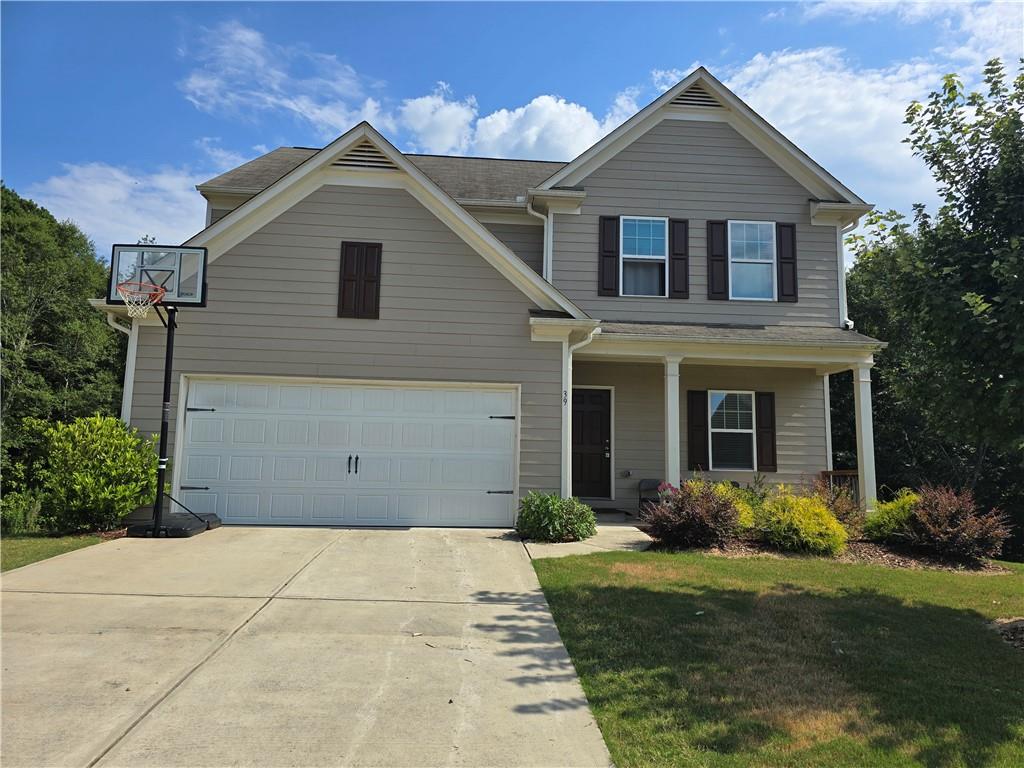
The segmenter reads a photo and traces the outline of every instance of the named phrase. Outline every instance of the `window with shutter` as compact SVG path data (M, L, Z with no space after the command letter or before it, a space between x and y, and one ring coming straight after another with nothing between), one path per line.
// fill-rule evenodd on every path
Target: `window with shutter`
M378 243L350 242L342 242L341 251L338 317L374 319L379 318L380 276L381 268L382 245Z

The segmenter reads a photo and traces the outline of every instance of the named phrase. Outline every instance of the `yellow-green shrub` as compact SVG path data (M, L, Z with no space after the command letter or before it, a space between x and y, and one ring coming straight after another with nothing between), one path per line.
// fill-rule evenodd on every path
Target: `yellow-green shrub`
M714 490L716 494L732 502L737 511L737 528L741 531L746 531L754 528L755 518L756 496L749 491L735 486L730 482L722 481L714 484Z
M915 506L920 500L920 495L908 488L903 488L897 494L895 498L890 501L878 504L876 508L866 519L864 525L864 533L867 538L878 541L890 541L899 537L905 530L913 512Z
M822 500L815 496L803 496L795 495L783 487L775 494L769 496L755 512L755 527L760 537L766 542L781 549L836 556L845 549L848 536L846 531Z

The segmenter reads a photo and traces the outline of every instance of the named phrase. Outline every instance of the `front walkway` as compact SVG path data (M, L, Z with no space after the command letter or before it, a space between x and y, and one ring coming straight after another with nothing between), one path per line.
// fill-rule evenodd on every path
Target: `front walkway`
M607 766L609 756L519 538L500 530L394 530L221 528L187 540L120 539L26 567L3 576L3 736L1 761L5 766L426 765Z
M598 511L597 515L598 521L596 535L581 542L549 543L526 541L525 545L531 559L537 559L592 554L611 551L642 551L648 549L652 541L648 535L636 527L637 518L619 513Z

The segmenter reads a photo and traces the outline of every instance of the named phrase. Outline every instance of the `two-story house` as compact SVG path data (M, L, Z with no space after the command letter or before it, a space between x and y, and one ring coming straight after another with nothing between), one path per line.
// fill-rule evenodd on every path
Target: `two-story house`
M854 370L860 496L869 506L875 498L869 368L881 342L856 333L846 315L842 237L871 207L823 169L701 67L574 160L566 163L405 154L364 122L321 149L280 148L198 186L208 202L207 227L184 244L208 248L208 306L181 312L175 349L172 482L175 495L197 511L218 513L226 523L309 525L512 525L519 496L534 489L578 496L595 506L636 510L639 480L678 481L694 472L745 483L761 472L770 482L802 483L831 468L828 376ZM130 337L122 416L145 431L155 431L160 419L164 332L155 316L124 325L122 308L101 306Z

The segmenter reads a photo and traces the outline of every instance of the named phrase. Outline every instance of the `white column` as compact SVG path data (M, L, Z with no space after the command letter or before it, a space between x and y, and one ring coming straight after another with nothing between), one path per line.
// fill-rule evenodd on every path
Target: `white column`
M833 470L833 457L832 434L830 402L830 376L827 374L823 376L823 391L824 411L825 433L826 459L826 470L830 471Z
M678 356L666 356L664 360L665 372L665 475L664 480L678 486L681 480L680 402L680 363L682 358Z
M853 368L854 378L854 395L859 492L861 501L868 510L873 509L876 501L876 484L874 458L873 425L872 418L870 365Z
M561 397L562 419L561 450L561 497L566 498L572 497L572 385L573 376L572 367L572 351L568 340L562 342L562 388Z
M130 425L137 353L140 323L132 318L127 347L122 395L121 420Z

